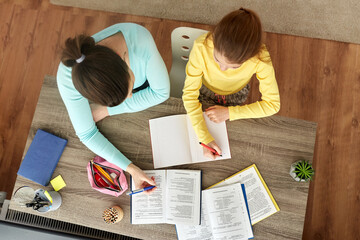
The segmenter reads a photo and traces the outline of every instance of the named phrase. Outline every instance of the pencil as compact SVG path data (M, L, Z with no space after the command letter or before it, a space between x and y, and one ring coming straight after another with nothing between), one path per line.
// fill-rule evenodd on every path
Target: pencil
M110 175L99 166L95 164L92 165L95 166L96 169L108 180L114 185L116 184L114 183L113 180Z

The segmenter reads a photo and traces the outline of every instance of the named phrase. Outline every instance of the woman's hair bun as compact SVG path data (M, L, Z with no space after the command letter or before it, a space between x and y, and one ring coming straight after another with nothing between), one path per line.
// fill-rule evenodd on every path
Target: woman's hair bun
M68 67L73 67L76 63L77 65L76 59L79 59L84 53L85 57L90 50L95 46L95 41L92 37L85 35L79 35L74 38L68 38L65 42L65 47L63 50L61 57L61 61L64 65Z

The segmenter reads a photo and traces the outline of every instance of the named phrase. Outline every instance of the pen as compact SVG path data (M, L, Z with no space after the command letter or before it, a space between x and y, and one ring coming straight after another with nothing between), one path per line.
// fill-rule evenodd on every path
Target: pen
M128 195L131 195L143 192L149 190L153 189L153 188L157 186L149 186L141 189L139 189L125 193Z
M201 142L199 142L200 145L209 150L216 155L219 155L221 157L223 156L221 155L214 149Z

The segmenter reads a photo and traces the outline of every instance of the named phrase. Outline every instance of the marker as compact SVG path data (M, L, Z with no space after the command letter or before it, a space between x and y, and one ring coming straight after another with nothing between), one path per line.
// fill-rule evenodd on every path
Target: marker
M210 147L205 144L204 144L201 142L199 142L200 145L209 150L214 154L219 156L222 157L222 155L221 155L214 149Z
M48 192L49 191L44 191L44 194L46 197L50 202L51 203L53 203L53 200L51 196Z
M149 190L153 189L153 188L157 186L149 186L141 189L140 189L132 191L126 193L127 195L131 195L143 192Z

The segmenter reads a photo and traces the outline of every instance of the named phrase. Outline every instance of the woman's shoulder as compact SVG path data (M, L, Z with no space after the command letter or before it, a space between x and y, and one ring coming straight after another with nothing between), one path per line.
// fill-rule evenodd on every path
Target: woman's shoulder
M70 67L65 66L64 64L60 62L57 72L56 77L57 85L60 92L62 96L73 95L79 95L79 94L75 88L72 81L72 68Z
M57 79L57 83L62 85L66 84L70 81L72 81L72 68L70 67L65 66L61 61L58 67L56 78Z
M118 23L110 26L92 35L96 42L98 42L117 33L121 32L124 35L129 39L133 40L137 38L138 37L146 37L151 36L150 32L144 27L138 24L134 23L126 22L128 23Z
M151 36L151 34L148 29L141 25L134 23L119 23L119 25L123 28L123 32L126 31L131 34L138 35L146 35Z

